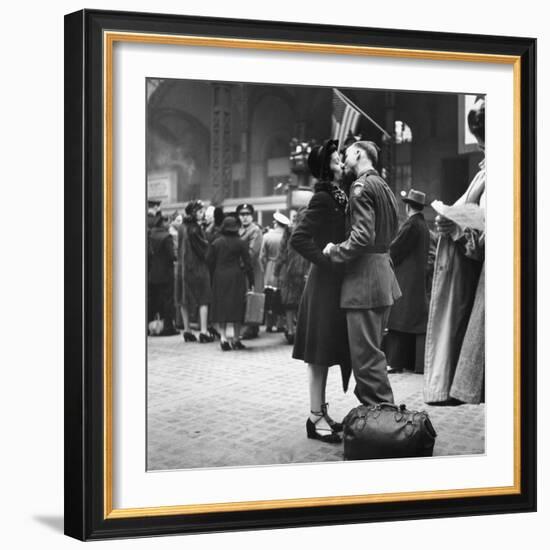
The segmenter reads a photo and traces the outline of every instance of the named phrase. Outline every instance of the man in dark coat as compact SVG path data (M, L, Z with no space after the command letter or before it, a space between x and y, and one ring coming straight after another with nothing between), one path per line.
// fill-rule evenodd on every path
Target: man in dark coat
M151 306L152 310L150 316L159 313L164 322L164 328L161 335L168 336L180 334L174 327L174 312L175 308L174 297L174 263L176 259L174 241L168 230L169 220L168 216L158 216L155 226L151 229L149 237L149 286L151 294Z
M263 238L262 229L253 221L254 208L251 204L243 203L236 206L236 213L240 221L241 227L239 233L241 239L246 242L249 249L250 260L254 271L254 287L257 292L261 292L263 288L263 276L262 267L260 261L260 254ZM258 337L259 331L259 327L255 325L247 325L243 334L243 339L250 339Z
M345 263L346 271L342 287L340 305L346 312L352 367L356 382L355 393L361 403L369 406L384 402L394 403L393 393L388 379L386 357L381 348L383 334L393 302L402 295L390 262L389 247L397 231L397 201L392 191L374 168L378 158L378 149L374 143L360 140L346 148L344 167L345 171L356 178L350 189L349 215L350 233L347 240L339 244L328 243L324 251L334 263Z
M400 372L405 369L423 374L425 340L428 312L427 274L430 243L430 233L422 211L425 204L425 193L412 189L405 198L407 218L390 247L390 253L399 285L403 295L392 307L388 323L388 332L384 340L384 350L392 372Z

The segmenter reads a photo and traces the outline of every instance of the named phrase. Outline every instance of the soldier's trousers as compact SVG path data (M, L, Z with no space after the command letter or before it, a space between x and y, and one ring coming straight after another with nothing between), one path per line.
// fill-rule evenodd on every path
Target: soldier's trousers
M346 314L352 367L356 383L355 394L361 403L365 405L374 405L384 402L394 403L393 393L388 378L386 357L381 348L382 344L383 333L389 317L390 307L382 307L371 309L347 309Z

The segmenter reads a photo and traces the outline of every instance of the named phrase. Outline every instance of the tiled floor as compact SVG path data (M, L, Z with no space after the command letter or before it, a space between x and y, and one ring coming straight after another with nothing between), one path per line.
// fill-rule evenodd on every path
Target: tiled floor
M342 461L343 445L332 445L307 439L305 433L305 423L308 413L307 372L304 364L291 358L291 346L285 345L281 334L264 334L258 339L245 342L249 349L242 351L221 352L218 343L204 344L184 343L182 337L148 338L148 470L154 470L335 461ZM485 405L463 405L452 407L427 406L422 399L422 376L406 373L390 375L396 403L405 403L409 409L427 410L438 435L433 455L479 454L484 452L485 436ZM358 403L353 393L353 378L347 394L342 393L339 370L336 366L330 370L327 391L331 416L339 420Z

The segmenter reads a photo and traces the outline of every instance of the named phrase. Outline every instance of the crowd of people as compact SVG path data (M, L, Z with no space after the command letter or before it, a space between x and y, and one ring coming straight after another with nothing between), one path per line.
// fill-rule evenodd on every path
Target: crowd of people
M185 216L175 212L170 216L163 214L158 201L149 201L148 228L148 318L150 335L171 336L181 334L185 342L209 343L219 338L221 350L225 351L246 349L242 340L259 337L259 324L244 326L246 294L253 291L265 293L265 318L266 332L283 332L287 343L293 344L297 312L310 263L289 246L290 236L301 213L292 211L290 219L279 212L274 213L272 227L262 228L254 220L254 207L249 204L240 204L234 212L224 212L222 207L206 207L201 200L192 200L185 206ZM198 331L194 331L192 326L198 326Z
M342 423L330 418L326 396L328 368L339 365L345 392L353 375L357 400L367 406L395 402L389 375L409 369L424 376L424 400L432 404L479 403L484 399L484 262L485 230L463 227L440 215L435 218L435 232L430 231L423 214L427 195L414 188L401 198L405 205L407 220L399 227L397 198L377 170L378 148L372 141L358 141L341 150L338 141L330 139L310 152L307 164L316 182L309 206L288 219L280 213L274 214L273 227L266 232L253 221L254 208L242 203L233 214L214 209L207 216L202 201L190 201L181 220L153 214L149 240L150 319L163 314L165 335L177 333L174 327L174 302L181 310L184 341L198 340L189 325L190 310L198 311L200 325L199 342L209 342L219 335L222 350L243 349L242 336L257 337L258 326L242 328L246 291L263 289L266 296L266 330L284 330L287 342L293 345L292 356L308 365L310 412L306 422L307 437L330 443L341 443ZM464 194L455 204L475 204L485 208L485 161ZM485 143L485 99L479 96L468 116L469 127L483 152ZM233 324L233 339L229 342L226 326Z

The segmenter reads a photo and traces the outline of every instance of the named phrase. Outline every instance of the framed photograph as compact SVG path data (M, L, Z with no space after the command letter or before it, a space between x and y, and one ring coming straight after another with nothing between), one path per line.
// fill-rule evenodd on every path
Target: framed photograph
M65 532L82 540L532 511L536 509L536 235L535 39L85 10L65 16Z

